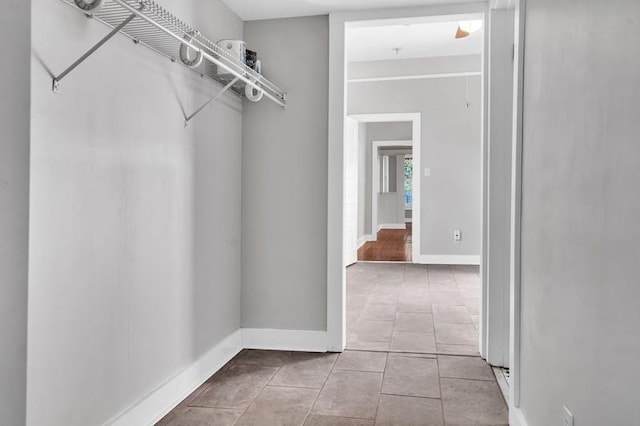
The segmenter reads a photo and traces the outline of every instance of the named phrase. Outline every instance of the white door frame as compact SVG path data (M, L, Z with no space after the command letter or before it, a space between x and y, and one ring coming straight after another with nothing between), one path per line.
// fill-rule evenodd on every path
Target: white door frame
M344 178L345 186L344 199L345 211L344 216L345 220L344 245L344 265L345 267L357 262L358 240L358 154L359 135L358 134L358 122L348 117L345 122L346 126L345 131L345 163Z
M413 146L419 144L419 136L416 143L416 138L409 140L381 141L373 141L372 145L371 168L372 166L371 181L371 197L372 202L371 207L372 208L371 215L372 219L371 228L374 239L377 239L378 217L378 194L380 191L380 175L379 152L379 148L384 147L395 147L410 146L412 149L412 156L413 154ZM418 202L414 196L413 212L420 212L419 200ZM415 178L416 164L419 166L419 160L414 159L413 161L414 169L412 177L412 183ZM412 233L412 240L416 240L416 236Z
M478 14L486 15L488 4L481 1L474 3L383 9L334 13L330 15L329 90L328 174L327 272L327 351L343 352L346 342L346 292L345 288L346 278L346 270L343 266L343 223L344 163L343 141L345 129L347 82L346 68L345 35L347 26L364 26L371 25L370 21L396 19L415 19L421 22L443 22L451 19L452 14L463 20L464 15L471 19ZM413 157L418 157L415 149Z
M520 409L520 387L521 317L521 256L522 178L523 124L524 75L526 0L514 0L515 12L514 54L513 127L512 171L511 222L510 277L510 381L509 393L510 423L516 425L527 425Z

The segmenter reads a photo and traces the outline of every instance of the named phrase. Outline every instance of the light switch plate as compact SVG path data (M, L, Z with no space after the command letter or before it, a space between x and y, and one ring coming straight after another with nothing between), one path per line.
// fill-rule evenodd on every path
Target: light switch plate
M424 171L424 175L425 177L429 177L431 174L431 170L429 168L425 168Z

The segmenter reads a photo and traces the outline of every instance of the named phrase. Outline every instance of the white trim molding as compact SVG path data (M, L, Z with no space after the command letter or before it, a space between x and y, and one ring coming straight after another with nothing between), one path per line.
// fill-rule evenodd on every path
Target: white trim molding
M324 331L300 330L265 329L242 328L242 346L246 349L280 350L293 351L316 352L327 352L327 333Z
M414 259L414 263L437 265L480 265L481 256L477 255L421 255Z
M361 236L358 241L358 248L361 248L366 242L375 241L376 241L376 238L371 234L368 234Z
M519 408L514 407L510 405L509 408L509 425L512 426L528 426L528 424L522 412Z
M469 72L460 72L448 73L428 74L408 75L398 76L391 76L369 77L347 79L347 83L362 83L373 82L394 81L413 80L428 79L451 78L459 77L480 76L483 74L479 71L473 71Z
M512 165L511 226L510 269L510 342L509 360L510 372L509 405L512 410L520 407L520 389L521 323L521 250L522 192L522 168L524 89L525 30L526 18L526 0L515 0L514 65L513 116Z
M381 224L377 225L377 231L379 231L382 229L391 229L402 230L406 229L406 223L401 223L403 224Z
M241 330L237 331L228 336L198 360L154 390L137 403L106 424L114 426L134 426L155 424L228 362L242 350Z

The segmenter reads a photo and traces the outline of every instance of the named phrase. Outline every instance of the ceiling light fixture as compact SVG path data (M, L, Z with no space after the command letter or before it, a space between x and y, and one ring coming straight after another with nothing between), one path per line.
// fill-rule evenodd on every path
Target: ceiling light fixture
M472 33L478 30L482 27L482 20L473 20L469 21L460 21L455 35L456 39L464 38L468 36Z

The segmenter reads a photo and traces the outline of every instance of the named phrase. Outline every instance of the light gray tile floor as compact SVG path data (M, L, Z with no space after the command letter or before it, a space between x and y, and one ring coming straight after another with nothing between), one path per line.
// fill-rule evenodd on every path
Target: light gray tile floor
M459 355L478 355L478 314L480 305L481 285L478 266L418 265L399 263L358 263L347 269L347 349L400 352L437 353Z
M348 349L342 354L322 354L253 350L244 350L157 424L165 426L243 425L284 426L481 425L508 425L507 409L491 369L477 354L477 335L473 307L479 299L480 288L477 267L426 266L402 264L357 264L348 269L348 309L350 313Z

